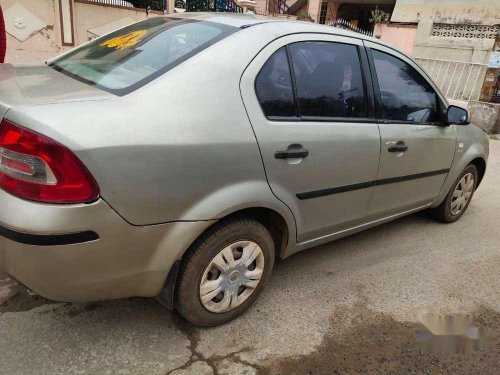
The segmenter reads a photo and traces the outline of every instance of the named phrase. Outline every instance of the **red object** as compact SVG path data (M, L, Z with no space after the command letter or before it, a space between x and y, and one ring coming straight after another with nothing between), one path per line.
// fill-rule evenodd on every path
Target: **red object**
M4 20L2 7L0 5L0 63L4 63L5 61L6 50L7 46L7 42L5 26L5 22Z
M4 119L0 125L0 188L17 197L28 200L51 203L88 203L96 200L99 195L99 188L88 170L81 162L68 148L49 138L24 128Z

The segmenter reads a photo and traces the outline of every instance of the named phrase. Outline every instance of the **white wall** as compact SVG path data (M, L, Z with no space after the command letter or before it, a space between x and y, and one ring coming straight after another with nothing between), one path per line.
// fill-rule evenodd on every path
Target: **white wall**
M429 21L460 24L463 23L484 24L491 25L500 23L500 0L397 0L395 8L392 15L391 21L396 22L410 22Z
M62 45L62 39L59 6L59 0L0 0L6 24L6 29L11 31L7 33L7 44L6 63L20 63L42 61L52 58L73 47ZM90 4L73 0L73 25L75 36L75 45L81 44L96 36L89 31L111 32L113 27L118 28L146 18L146 14L144 10ZM33 33L26 38L27 30L31 32L33 28ZM154 17L159 13L150 13L148 17ZM11 13L13 9L17 9L15 13Z

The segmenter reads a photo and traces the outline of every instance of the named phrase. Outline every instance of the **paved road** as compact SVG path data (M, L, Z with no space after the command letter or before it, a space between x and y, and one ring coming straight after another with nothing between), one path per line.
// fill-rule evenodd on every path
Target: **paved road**
M436 223L423 214L417 214L297 255L277 264L271 283L258 302L244 316L225 326L212 329L193 329L175 314L164 309L152 299L134 299L86 304L55 304L31 294L0 275L0 298L17 291L0 309L0 374L245 374L263 373L281 374L354 373L400 373L499 374L500 347L500 141L491 141L490 169L464 217L457 223L450 225ZM448 351L454 345L467 354L436 354L426 345L417 342L415 331L425 338L428 332L416 323L424 319L429 327L435 317L450 317L452 322L470 317L482 336L490 337L483 341L444 341Z

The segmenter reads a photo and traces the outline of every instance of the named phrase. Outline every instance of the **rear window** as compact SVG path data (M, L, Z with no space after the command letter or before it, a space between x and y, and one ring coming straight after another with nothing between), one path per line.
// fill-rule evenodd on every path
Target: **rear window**
M206 21L161 17L156 17L132 25L109 34L93 41L48 64L55 69L74 78L118 95L124 95L146 84L206 48L239 29L232 26Z

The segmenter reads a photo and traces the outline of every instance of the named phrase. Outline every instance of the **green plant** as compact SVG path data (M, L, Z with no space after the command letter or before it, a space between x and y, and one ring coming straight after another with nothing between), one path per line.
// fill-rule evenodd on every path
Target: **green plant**
M376 8L370 12L370 16L369 21L372 22L378 23L385 22L389 22L391 14L380 9Z

